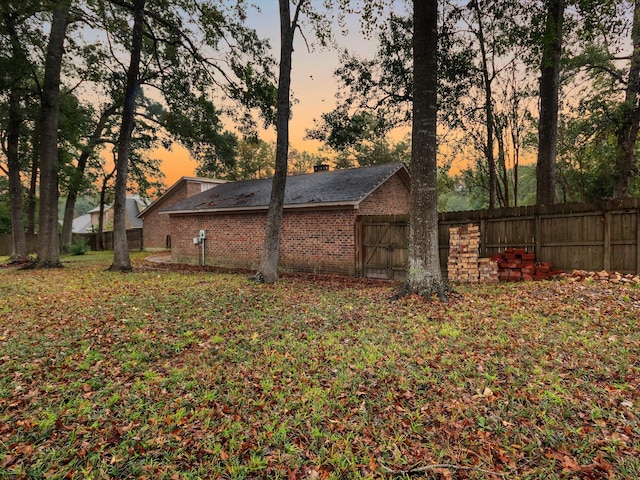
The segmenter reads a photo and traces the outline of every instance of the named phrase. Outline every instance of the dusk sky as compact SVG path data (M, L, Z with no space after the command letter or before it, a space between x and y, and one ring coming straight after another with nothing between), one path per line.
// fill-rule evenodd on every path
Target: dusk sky
M325 112L332 110L335 104L336 83L332 73L338 66L339 50L316 49L309 52L300 32L295 32L292 74L293 114L290 124L290 145L299 150L316 151L320 144L316 141L304 140L305 130L314 127L313 120ZM262 12L251 11L247 24L255 29L261 37L270 38L274 57L279 61L279 22L278 5L276 0L258 0ZM182 176L194 176L196 164L184 149L177 147L171 152L158 155L163 161L163 170L166 176L164 181L168 187ZM353 51L370 56L375 50L375 40L367 40L360 31L357 18L353 20L348 36L343 36L338 32L335 37L341 49L346 46ZM268 141L275 140L275 129L261 131L261 138ZM310 43L313 39L313 34L306 27L305 36Z

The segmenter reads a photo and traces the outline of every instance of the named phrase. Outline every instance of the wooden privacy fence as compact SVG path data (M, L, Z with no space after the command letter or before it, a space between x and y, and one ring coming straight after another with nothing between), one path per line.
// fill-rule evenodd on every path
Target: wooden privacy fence
M139 228L127 230L128 247L130 251L143 250L144 245L143 238L143 230ZM12 251L12 238L11 234L2 234L0 237L0 255L5 256L11 255ZM88 243L92 250L96 250L96 240L97 234L88 233L86 234L73 234L73 241L75 242L77 238L84 238ZM103 250L113 250L113 232L102 232L103 244ZM37 234L27 235L27 248L30 253L36 253L38 245Z
M503 252L507 248L521 248L536 254L537 261L552 262L553 268L569 271L576 269L595 271L605 270L636 274L640 273L640 197L607 201L597 204L575 203L460 212L448 212L439 214L439 245L441 270L446 273L449 244L449 227L472 223L480 225L480 256L484 257ZM359 276L400 280L404 278L404 271L408 257L408 216L372 217L362 216L356 226L357 247L356 252L356 271Z
M140 251L144 249L143 234L143 228L136 228L126 230L127 235L128 251ZM102 250L113 250L113 231L107 231L102 233ZM73 236L85 238L92 250L96 250L97 240L98 233L89 233L85 234L78 234Z
M0 234L0 255L5 256L10 256L13 252L13 246L12 233L6 234ZM37 249L37 234L26 235L27 248L28 252L35 252Z

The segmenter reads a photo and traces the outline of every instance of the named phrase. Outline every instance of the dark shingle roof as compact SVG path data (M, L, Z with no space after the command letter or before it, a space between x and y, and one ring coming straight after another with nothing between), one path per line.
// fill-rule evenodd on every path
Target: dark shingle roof
M292 176L287 178L285 193L285 208L297 208L315 206L338 206L357 205L394 174L400 171L408 185L408 171L402 163L392 163L367 167ZM267 209L271 192L272 179L260 179L227 183L223 184L168 207L161 211L170 213L212 212L217 211Z

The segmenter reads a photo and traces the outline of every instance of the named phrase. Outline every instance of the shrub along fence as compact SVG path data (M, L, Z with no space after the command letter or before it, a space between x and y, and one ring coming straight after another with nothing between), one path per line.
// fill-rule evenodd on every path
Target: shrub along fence
M439 244L441 270L446 273L449 250L449 228L472 223L480 226L479 257L488 257L493 254L502 253L508 248L519 248L535 254L537 261L551 262L553 268L569 271L576 269L595 271L605 270L636 274L640 273L640 197L607 201L596 204L576 203L458 212L447 212L439 214ZM358 243L356 265L357 274L361 276L402 280L408 256L408 216L378 217L361 217L357 227Z
M143 237L143 231L141 228L127 229L128 246L130 251L134 251L143 250L144 246ZM11 234L0 235L0 255L6 256L12 254L12 238ZM96 246L97 234L93 233L85 234L74 234L73 239L74 243L78 238L83 238L92 250L96 250ZM104 250L113 250L113 231L102 232L102 244ZM37 251L37 234L32 235L27 235L27 247L29 252L34 253Z

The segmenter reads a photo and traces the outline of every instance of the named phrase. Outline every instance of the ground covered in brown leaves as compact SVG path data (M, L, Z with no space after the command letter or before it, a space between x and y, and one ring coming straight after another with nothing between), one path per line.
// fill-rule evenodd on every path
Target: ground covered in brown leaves
M338 277L284 276L276 286L251 283L247 274L153 264L136 255L133 273L124 274L104 271L112 258L92 252L84 257L66 257L64 269L34 270L0 269L0 478L259 478L308 479L343 478L513 479L528 478L640 478L640 287L591 281L555 281L458 287L447 304L411 297L389 302L398 285Z

